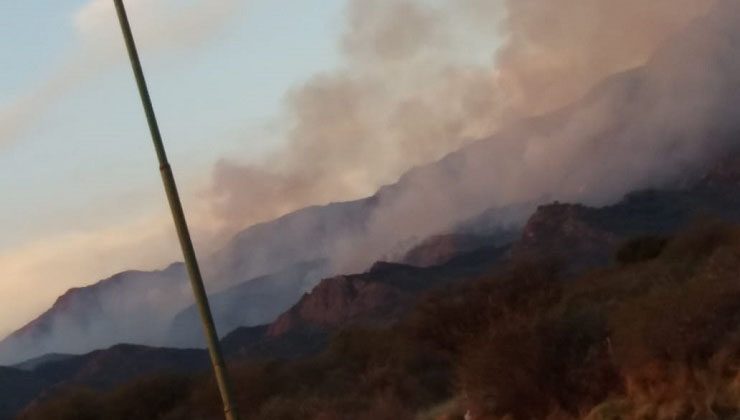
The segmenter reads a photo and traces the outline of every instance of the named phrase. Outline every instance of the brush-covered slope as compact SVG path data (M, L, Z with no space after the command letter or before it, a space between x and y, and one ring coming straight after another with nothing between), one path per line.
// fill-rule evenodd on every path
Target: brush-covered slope
M639 255L641 237L629 243L633 257L582 275L567 275L550 262L539 260L519 261L471 281L454 283L425 295L391 323L331 322L304 312L302 320L343 326L327 339L323 350L290 361L251 361L234 367L235 387L241 410L251 419L402 419L436 418L511 419L555 418L569 420L712 418L729 419L740 416L738 322L740 315L738 272L740 268L740 229L735 225L711 224L696 225L669 237L650 252ZM214 384L196 375L183 387L179 378L162 377L156 382L137 382L117 391L87 393L85 402L63 393L27 410L22 419L45 419L50 415L91 414L114 420L119 410L139 411L153 418L189 419L218 417L220 407ZM171 387L180 390L164 404L153 404L141 397ZM265 331L251 331L253 340ZM134 385L139 392L125 394ZM324 301L324 292L315 301ZM363 308L362 298L355 308Z
M100 391L109 390L133 380L164 374L192 374L206 371L210 365L207 353L203 350L171 349L129 345L117 345L104 350L99 350L83 355L45 358L45 360L34 360L32 364L26 364L23 369L9 368L0 368L0 420L10 420L25 407L31 409L38 405L43 405L48 398L55 395L67 395L75 390L90 389Z

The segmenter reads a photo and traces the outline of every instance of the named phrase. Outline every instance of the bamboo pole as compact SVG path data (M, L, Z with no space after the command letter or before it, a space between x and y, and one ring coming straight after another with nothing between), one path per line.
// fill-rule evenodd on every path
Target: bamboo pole
M177 233L197 306L199 311L207 341L210 358L221 396L226 420L238 420L239 416L233 397L230 381L224 360L201 274L173 174L169 164L142 68L123 0L114 0L115 6L133 71L136 81L160 167L161 176Z

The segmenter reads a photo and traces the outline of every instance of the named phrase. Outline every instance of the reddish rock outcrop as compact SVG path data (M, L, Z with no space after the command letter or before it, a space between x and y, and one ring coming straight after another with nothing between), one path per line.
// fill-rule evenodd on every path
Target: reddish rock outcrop
M298 304L282 315L268 328L268 336L278 336L299 327L333 328L357 320L386 308L394 307L403 296L402 291L390 285L371 281L351 276L339 276L324 280L309 293L305 294Z
M553 257L561 260L569 266L575 269L602 264L610 260L614 249L622 239L618 234L607 229L594 221L591 215L596 210L580 205L555 203L550 205L540 206L525 226L521 239L514 247L512 255L516 258L527 259L532 258Z

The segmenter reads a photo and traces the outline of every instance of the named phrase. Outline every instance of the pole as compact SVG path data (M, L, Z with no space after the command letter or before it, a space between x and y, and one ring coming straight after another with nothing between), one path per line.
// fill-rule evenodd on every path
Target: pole
M239 420L238 412L232 395L231 386L202 278L172 171L168 161L160 132L131 29L124 5L122 0L114 0L115 6L133 71L160 166L161 175L186 266L206 337L210 357L222 400L226 420Z

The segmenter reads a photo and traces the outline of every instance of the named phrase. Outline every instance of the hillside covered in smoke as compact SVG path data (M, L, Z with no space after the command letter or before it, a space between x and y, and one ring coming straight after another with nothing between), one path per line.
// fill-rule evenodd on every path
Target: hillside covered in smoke
M698 180L680 189L636 191L611 206L595 208L569 202L539 206L512 245L495 245L465 234L435 236L408 252L404 260L424 265L377 262L368 272L328 277L268 325L238 328L221 340L234 376L241 415L249 419L321 419L484 420L541 418L571 420L711 418L732 419L740 413L737 320L739 316L737 273L740 266L740 183L739 154L718 162ZM220 418L222 412L214 382L210 378L205 350L149 348L144 346L120 345L82 355L51 355L0 370L0 418L41 419Z
M363 271L379 259L394 260L430 236L456 231L462 222L477 220L470 229L487 235L521 226L538 203L556 200L605 205L638 188L681 186L699 175L705 167L736 147L740 91L740 5L734 1L628 1L526 2L511 1L491 5L477 1L444 2L434 5L418 2L352 2L349 11L350 28L342 42L348 68L316 77L290 95L293 128L289 144L270 159L272 169L224 162L215 171L212 193L218 214L237 226L268 220L244 230L205 263L210 291L247 290L240 298L279 302L257 314L238 316L228 326L268 323L326 275ZM71 291L46 314L0 343L0 362L9 363L50 352L83 352L123 341L154 345L178 343L173 323L191 303L181 266L175 265L159 273L125 273L91 287ZM298 270L286 286L249 292L250 280ZM504 30L503 46L463 44L496 26ZM493 64L470 59L494 48L498 49ZM365 195L369 198L313 207L304 206ZM469 45L477 53L459 57L459 45ZM127 317L133 307L140 316Z

